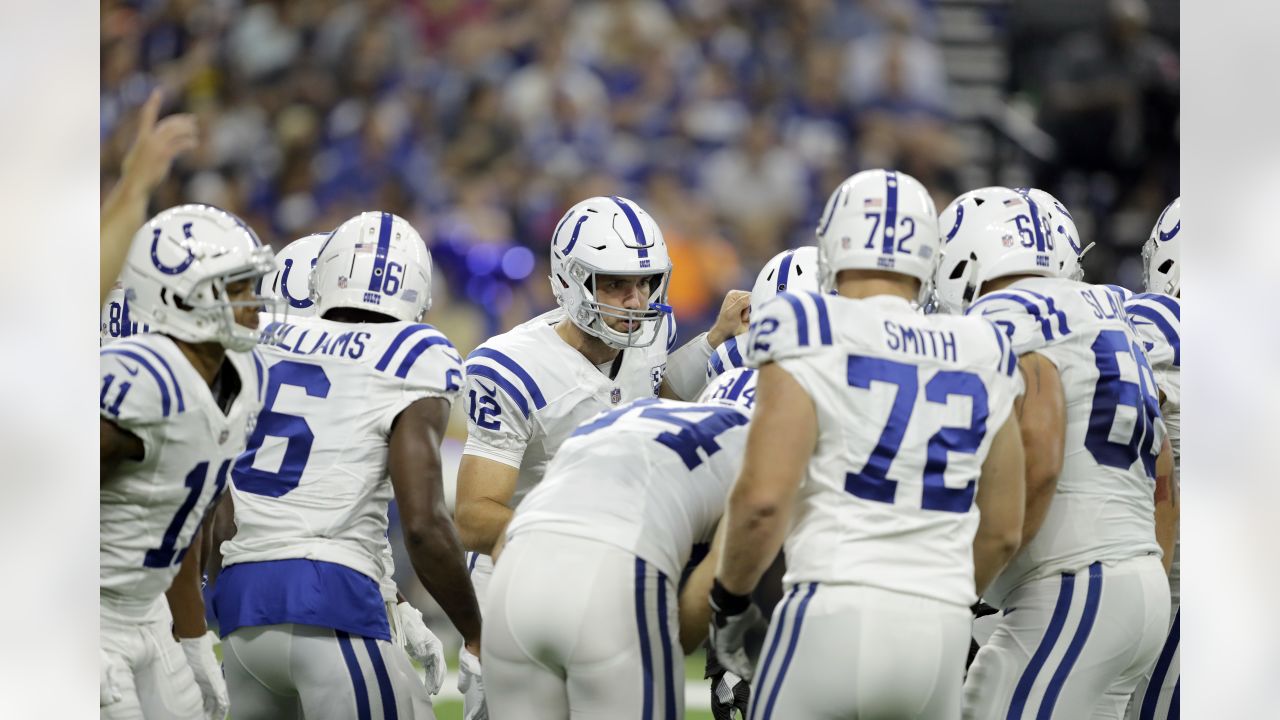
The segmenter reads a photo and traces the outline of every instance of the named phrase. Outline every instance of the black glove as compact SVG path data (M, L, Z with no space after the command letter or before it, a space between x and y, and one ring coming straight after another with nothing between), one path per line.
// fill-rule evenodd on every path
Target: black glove
M722 670L712 677L711 690L711 710L714 720L746 720L750 697L750 686L748 682L728 671ZM733 714L736 709L737 715Z

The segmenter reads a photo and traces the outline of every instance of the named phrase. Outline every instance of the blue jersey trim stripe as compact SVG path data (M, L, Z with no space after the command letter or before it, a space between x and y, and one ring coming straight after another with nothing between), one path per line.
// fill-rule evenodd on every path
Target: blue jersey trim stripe
M398 720L394 689L377 641L369 638L363 638L365 648L370 657L380 694L384 720Z
M1173 350L1174 354L1173 365L1180 368L1180 340L1178 332L1162 313L1151 307L1135 303L1125 307L1130 317L1137 316L1150 321L1159 330Z
M148 346L132 342L128 342L122 345L126 349L138 349L146 351L148 354L158 360L165 370L172 383L177 404L177 408L179 412L185 412L185 404L180 385L176 376L171 366L161 354Z
M787 649L783 656L777 675L771 685L762 720L768 720L772 717L773 709L790 663L797 647L807 605L816 591L817 583L809 583L807 592L798 604L787 645Z
M1006 300L1016 303L1028 311L1034 319L1040 323L1043 336L1045 340L1053 340L1052 326L1049 319L1045 317L1038 306L1030 300L1014 294L1010 291L988 294L978 302L972 305L966 314L972 314L986 303L999 300Z
M790 592L780 603L780 608L775 612L778 622L771 623L770 630L771 634L766 640L766 648L764 658L756 678L757 698L762 697L759 693L769 686L767 682L768 674L772 668L779 642L785 632L787 620L787 615L800 591L800 585L795 585ZM758 701L750 704L750 720L754 720L761 711L763 704Z
M787 251L781 262L776 280L775 289L775 293L785 291L787 284L795 250Z
M588 219L588 215L583 215L576 223L569 242L563 251L564 255L568 256L577 242L582 224Z
M1166 681L1172 662L1173 656L1179 645L1179 630L1180 608L1175 615L1167 637L1151 676L1140 710L1139 720L1154 720L1161 688ZM1178 706L1175 689L1175 696L1171 702L1171 711Z
M464 367L468 376L476 376L489 379L502 389L519 408L525 418L529 418L530 412L529 404L523 393L509 380L496 370L488 366L477 364L469 364Z
M1061 577L1060 592L1050 622L1036 651L1023 673L1015 689L1007 715L1005 720L1021 720L1029 696L1038 674L1051 653L1062 631L1069 610L1074 589L1075 575L1063 573Z
M635 561L635 600L634 607L641 652L643 684L642 719L653 720L654 689L653 684L653 667L650 644L650 635L648 629L645 586L646 574L646 562L638 556Z
M897 222L898 200L898 179L896 171L886 171L886 208L884 216L884 225L882 229L882 254L892 254L895 250L895 231Z
M481 347L473 351L468 357L469 361L475 358L485 358L493 361L501 365L516 376L524 386L537 409L543 408L546 403L545 399L536 383L529 373L514 360L503 353L494 349Z
M1153 301L1163 306L1171 312L1176 319L1180 321L1180 304L1179 300L1167 295L1156 293L1145 293L1136 296L1132 299L1139 300Z
M429 348L438 345L443 345L449 347L453 347L452 343L442 335L431 335L419 341L405 356L395 374L398 378L406 378L411 368L419 356Z
M1054 707L1064 685L1088 638L1096 619L1102 588L1102 566L1100 562L1096 562L1089 566L1089 582L1084 606L1077 630L1065 652L1059 666L1050 680L1037 715L1037 720L1051 720Z
M358 720L371 720L371 713L367 686L352 645L349 634L343 631L335 630L334 632L339 644L343 658L346 664L355 690L354 694L357 711Z
M817 293L811 292L805 293L813 298L818 322L820 342L824 345L831 345L833 341L831 327L827 308L823 297Z
M392 223L392 215L387 212L382 212L380 222L377 248L368 288L369 292L382 292L383 278L390 242L390 234Z
M137 362L151 374L160 390L161 396L162 415L167 418L170 414L171 406L170 395L167 386L158 371L141 355L121 348L109 347L101 351L101 355L120 355L131 359Z
M790 293L783 293L778 295L786 301L792 308L796 316L798 345L803 347L809 344L807 315L801 299L797 296Z
M375 366L377 370L384 371L388 368L394 356L399 350L406 340L413 334L423 330L429 330L437 332L435 328L428 324L413 324L401 330L389 345Z
M1001 356L1000 364L1007 375L1012 376L1016 367L1016 357L1006 345L1004 332L993 323L991 326L997 339Z
M725 372L724 362L721 355L722 349L717 347L710 357L708 362L709 366L708 377L713 378Z
M473 572L476 566L478 560L479 554L478 552L468 552L467 555L469 556L468 561L467 568L469 576Z
M251 354L255 365L257 386L257 395L260 400L262 399L265 370L259 352L255 349Z
M736 336L728 339L724 344L725 352L730 363L733 368L738 368L743 367L745 363L742 357L738 345Z
M1119 295L1125 303L1135 295L1132 291L1124 287L1112 284L1106 284L1102 286Z
M1033 291L1020 289L1019 291L1024 292L1045 303L1049 315L1057 317L1058 321L1058 331L1064 336L1070 333L1065 314L1057 309L1052 298Z
M657 615L656 622L658 626L663 658L663 674L665 718L676 718L676 710L675 683L672 643L668 621L667 600L668 579L663 572L657 570L656 592L657 596Z
M637 249L639 258L647 258L649 243L644 234L640 220L632 208L624 201L615 195L610 197L622 210L628 221L639 246Z

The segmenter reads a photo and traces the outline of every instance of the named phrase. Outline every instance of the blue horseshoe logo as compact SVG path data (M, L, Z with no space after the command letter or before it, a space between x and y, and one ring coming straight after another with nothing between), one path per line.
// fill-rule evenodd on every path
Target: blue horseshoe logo
M1159 230L1165 216L1172 207L1172 203L1164 209L1158 219L1156 225L1159 241L1164 242L1172 239L1180 231L1180 220L1175 224L1174 228L1167 233L1163 231Z
M296 309L303 309L313 306L313 301L308 298L301 300L296 299L290 295L287 287L289 274L293 265L293 259L286 259L284 262L284 268L281 275L280 286L281 295L289 302L290 306Z
M1064 225L1059 225L1057 229L1058 233L1066 237L1072 249L1078 257L1081 254L1082 250L1071 235L1068 234Z
M957 213L955 222L953 226L946 235L946 242L950 242L958 231L959 228L963 219L964 211L964 206L962 204L957 206Z
M187 254L185 259L175 266L167 266L160 260L157 250L162 230L156 227L153 232L153 238L150 249L150 256L154 266L161 272L168 275L176 275L185 271L193 262L195 258L193 253L189 246L183 246ZM191 228L193 223L185 223L182 227L184 238L192 240Z

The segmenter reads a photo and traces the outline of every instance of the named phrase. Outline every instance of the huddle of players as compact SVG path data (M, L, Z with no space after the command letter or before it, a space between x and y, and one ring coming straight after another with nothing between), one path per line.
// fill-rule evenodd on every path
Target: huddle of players
M1169 629L1169 586L1158 556L1176 535L1176 483L1156 469L1177 409L1177 201L1161 217L1145 251L1150 294L1122 298L1119 289L1078 283L1078 236L1064 207L1042 192L988 188L962 195L939 216L919 182L899 172L856 173L833 192L818 228L818 246L780 254L763 270L751 295L732 290L712 330L676 349L676 326L665 297L671 266L658 225L631 200L593 197L569 209L552 236L551 281L559 307L481 345L464 362L444 336L420 321L430 304L430 254L408 223L387 213L363 213L328 235L295 241L277 268L251 231L222 211L191 205L163 212L138 232L123 278L125 313L152 330L103 348L103 716L188 717L196 687L209 717L225 715L226 697L206 638L179 643L186 655L163 651L170 611L179 637L203 638L203 614L183 627L199 597L199 524L230 480L234 529L225 523L215 598L234 717L428 717L443 666L438 643L389 583L386 505L395 496L415 571L465 637L459 676L469 718L682 717L684 697L680 656L710 638L724 674L713 687L714 712L752 717L1121 717L1139 681L1133 713L1176 712L1176 623ZM461 393L469 421L454 526L442 511L439 444L451 400ZM785 544L785 592L767 628L750 595ZM1005 614L965 677L972 606L980 595ZM264 328L266 343L253 348L249 279L293 314ZM108 462L107 426L139 442ZM402 645L428 666L428 689L414 674ZM110 387L132 365L140 392Z

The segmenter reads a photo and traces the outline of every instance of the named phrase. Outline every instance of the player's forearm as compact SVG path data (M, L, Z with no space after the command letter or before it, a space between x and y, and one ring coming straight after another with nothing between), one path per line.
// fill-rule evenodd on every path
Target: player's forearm
M975 537L973 547L975 587L977 594L981 596L1017 551L1020 546L1020 529L1016 526L1000 532L979 532Z
M197 638L206 634L205 608L201 588L200 558L201 550L200 533L198 532L182 561L178 572L165 594L172 614L174 632L178 638Z
M108 195L101 209L100 226L100 305L104 303L123 266L133 235L144 223L149 194L148 190L127 176L120 180Z
M725 589L735 594L743 595L750 594L779 551L785 538L788 520L783 510L790 505L780 497L759 494L748 485L740 482L731 494L725 520L728 528L724 547L716 575Z
M714 556L709 556L702 561L690 576L680 593L678 604L679 638L683 651L686 655L699 648L707 637L711 614L709 598L714 578L715 567Z
M1043 523L1056 491L1057 480L1062 468L1062 445L1036 446L1034 442L1028 444L1031 439L1023 433L1024 447L1028 448L1025 454L1026 462L1026 501L1021 542L1024 546L1033 539Z
M494 546L513 515L513 510L506 505L492 498L483 497L459 502L456 514L458 531L463 547L469 551L491 554Z
M462 545L446 512L433 513L429 521L418 523L406 520L404 531L405 545L415 572L425 588L436 600L467 643L479 644L481 623L478 603L466 567Z

